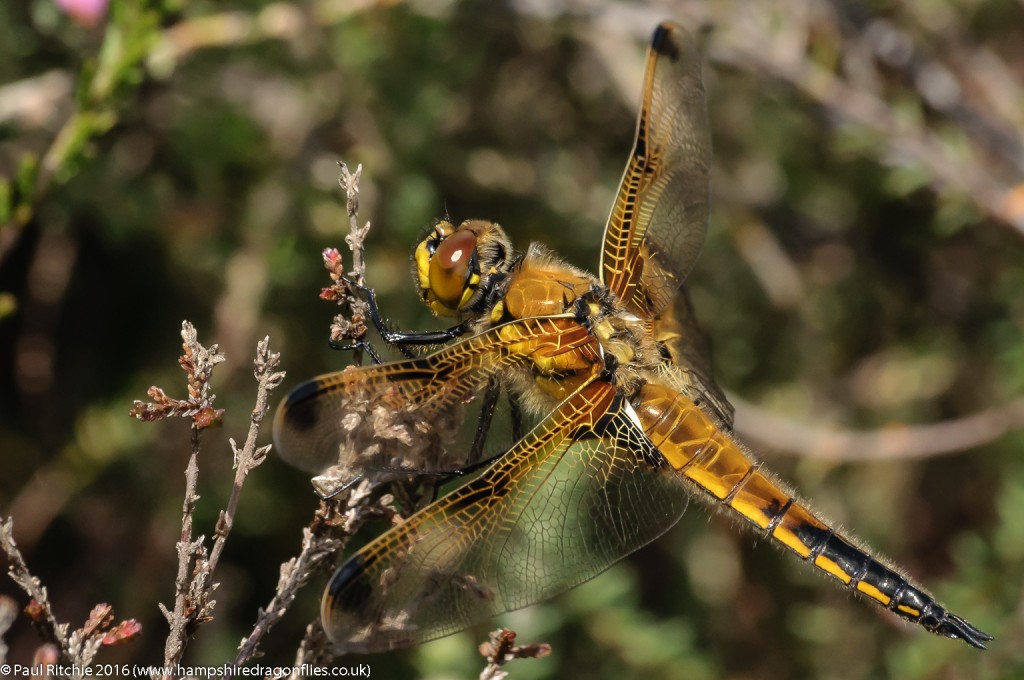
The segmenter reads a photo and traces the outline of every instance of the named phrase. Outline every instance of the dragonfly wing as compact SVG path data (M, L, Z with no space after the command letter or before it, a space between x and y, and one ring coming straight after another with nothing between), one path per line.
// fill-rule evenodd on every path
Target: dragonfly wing
M718 426L728 431L732 429L734 409L713 377L710 343L698 324L688 295L684 289L679 291L672 306L655 318L653 328L654 338L663 344L670 354L673 365L680 375L675 387L688 396L706 412L715 418Z
M458 461L424 460L425 454L444 451L459 423L455 420L463 405L485 386L490 377L537 354L555 354L572 350L590 339L587 329L569 317L540 317L510 322L457 342L428 356L365 367L353 367L337 372L318 376L296 387L279 406L274 423L274 445L287 462L311 473L319 473L339 463L355 469L354 455L374 465L422 470L451 469ZM381 461L375 455L386 448L388 459Z
M359 551L338 570L324 596L322 615L327 632L340 648L357 652L385 651L447 635L502 612L517 609L551 597L588 580L673 526L686 508L687 492L681 477L672 470L637 425L624 399L607 383L595 381L581 387L521 441L479 477L418 512Z
M695 39L676 24L662 23L655 32L648 54L642 101L633 149L606 227L601 263L601 280L635 313L642 317L666 309L698 257L705 238L710 196L709 166L711 150L700 58Z

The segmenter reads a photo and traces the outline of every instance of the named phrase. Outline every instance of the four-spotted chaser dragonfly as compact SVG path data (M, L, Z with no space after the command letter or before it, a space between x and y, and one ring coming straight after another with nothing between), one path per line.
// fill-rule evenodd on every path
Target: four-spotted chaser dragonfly
M501 227L491 221L439 222L414 251L414 273L423 300L436 315L461 320L450 332L391 334L380 320L371 291L367 290L375 322L389 342L428 344L456 340L430 355L322 375L296 388L281 405L275 424L275 440L285 459L314 471L336 460L360 409L371 403L410 413L435 428L473 395L497 384L539 422L476 478L430 504L362 548L336 571L322 599L324 629L340 649L363 652L390 650L450 634L499 613L525 607L583 583L668 530L680 518L691 495L701 496L856 592L932 632L982 648L993 638L942 606L907 577L822 520L758 462L731 433L732 409L711 377L707 352L681 285L702 247L708 214L710 144L699 53L692 38L679 27L666 22L656 30L649 51L634 146L607 224L598 277L571 267L537 244L518 257Z

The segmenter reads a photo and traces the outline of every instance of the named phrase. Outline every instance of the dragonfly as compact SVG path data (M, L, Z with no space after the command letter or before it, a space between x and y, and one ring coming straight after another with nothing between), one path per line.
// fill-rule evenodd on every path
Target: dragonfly
M459 320L452 328L435 332L395 332L381 318L372 289L365 288L371 317L386 342L402 346L435 345L434 352L322 375L301 384L286 397L275 416L275 443L285 459L314 473L335 463L371 410L394 413L416 435L392 446L412 450L411 463L426 450L445 449L438 432L447 429L452 414L479 395L506 391L535 424L478 475L370 541L337 569L322 596L323 627L339 651L384 652L439 638L503 613L543 601L591 579L676 525L692 497L701 498L854 592L933 633L983 648L994 638L945 608L908 576L823 519L763 465L732 432L733 409L712 377L708 348L682 285L703 246L710 204L710 141L700 52L691 34L667 21L656 29L649 47L634 145L606 226L597 276L573 267L536 242L518 256L502 227L488 220L439 221L414 249L414 276L422 301L439 317ZM484 435L490 409L483 407L477 434Z

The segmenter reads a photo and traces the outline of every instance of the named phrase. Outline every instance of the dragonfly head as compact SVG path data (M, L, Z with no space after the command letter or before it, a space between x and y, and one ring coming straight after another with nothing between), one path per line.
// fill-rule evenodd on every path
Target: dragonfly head
M414 252L414 273L421 297L434 314L441 317L460 317L471 311L490 288L493 276L506 274L510 266L512 252L510 240L498 224L483 220L467 220L456 226L443 220L437 223L430 232L417 246Z

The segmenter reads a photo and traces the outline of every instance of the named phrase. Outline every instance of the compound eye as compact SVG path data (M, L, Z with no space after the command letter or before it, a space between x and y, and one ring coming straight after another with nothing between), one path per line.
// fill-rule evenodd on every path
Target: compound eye
M430 288L439 301L451 309L457 309L468 284L472 268L471 264L475 251L476 235L468 230L461 230L443 239L430 259L429 276Z

